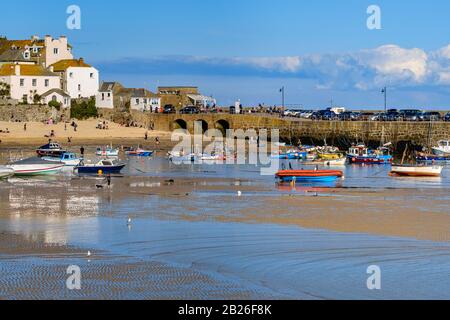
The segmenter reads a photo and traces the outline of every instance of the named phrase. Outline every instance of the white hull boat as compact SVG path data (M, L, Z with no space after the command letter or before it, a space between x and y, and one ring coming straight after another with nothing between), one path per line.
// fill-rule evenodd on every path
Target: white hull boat
M6 179L14 175L14 170L8 167L4 166L0 166L0 180L2 179Z
M43 157L42 159L47 161L54 162L60 162L64 163L65 166L71 167L78 166L82 160L81 158L77 158L75 154L73 153L67 152L69 153L65 153L60 157Z
M37 157L33 157L14 162L8 165L7 167L13 170L16 176L23 176L46 175L55 174L60 172L64 168L64 163L58 162L47 161Z
M110 147L103 147L101 148L97 148L96 150L96 154L97 156L108 157L117 157L119 156L119 152L120 150L118 148L114 149Z
M450 155L450 141L443 140L438 142L438 146L432 148L433 155L444 156Z
M442 166L420 166L398 165L393 165L392 168L391 175L403 176L420 177L437 177L441 176L441 175L443 168Z

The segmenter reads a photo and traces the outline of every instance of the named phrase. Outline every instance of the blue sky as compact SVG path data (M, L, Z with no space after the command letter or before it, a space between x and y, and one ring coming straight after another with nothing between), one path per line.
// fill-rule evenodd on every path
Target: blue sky
M2 4L3 18L0 22L0 33L11 39L26 38L33 34L67 35L77 57L83 57L100 70L102 79L119 81L128 86L146 87L154 91L157 85L198 85L203 93L214 95L222 105L230 104L239 97L244 104L280 104L279 87L286 86L286 103L291 104L316 107L327 106L332 98L335 104L357 107L379 107L384 101L379 89L386 84L389 88L389 105L401 107L443 108L450 107L450 20L447 15L450 10L450 2L446 0L425 1L421 0L402 1L328 0L309 1L293 0L217 0L127 1L125 6L123 1L38 1L21 0L20 7L12 2ZM68 30L66 26L66 7L75 3L81 8L82 30ZM382 30L368 30L366 9L372 3L381 7ZM16 16L17 8L21 11L20 20Z

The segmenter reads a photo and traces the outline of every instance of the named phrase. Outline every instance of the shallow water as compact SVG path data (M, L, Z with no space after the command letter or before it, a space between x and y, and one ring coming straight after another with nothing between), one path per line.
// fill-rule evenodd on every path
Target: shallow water
M372 232L343 232L333 226L311 227L280 222L278 218L304 218L321 212L338 210L340 203L354 201L355 209L371 215L360 218L368 223L381 223L381 212L396 220L397 210L407 217L409 208L431 220L448 222L450 171L446 168L441 179L403 179L388 177L389 166L344 166L345 180L326 186L297 185L296 189L276 184L273 176L261 176L259 168L248 165L173 165L161 156L150 159L130 159L122 177L113 177L113 189L96 189L95 184L103 183L101 178L74 176L69 169L61 176L24 179L13 178L8 182L0 182L0 234L19 236L21 240L8 241L14 244L0 252L0 271L9 275L0 281L0 298L122 298L265 299L279 298L302 299L450 299L450 246L447 235L437 242L434 237L406 236L432 230L402 230L422 227L420 221L410 226L400 220L392 233L399 236L387 236L376 230ZM75 292L65 289L65 268L73 263L80 266L85 279L82 290ZM379 265L382 271L382 290L368 290L366 269L369 265ZM301 203L318 211L303 212ZM382 204L401 202L402 209ZM365 203L376 203L382 198L381 207L372 207ZM292 162L293 167L301 168L303 164ZM94 253L91 258L85 257L88 250ZM127 225L127 217L132 217L132 225ZM235 190L242 190L242 196L238 197ZM176 181L172 187L168 179ZM413 200L412 209L407 206ZM348 211L335 213L345 215Z

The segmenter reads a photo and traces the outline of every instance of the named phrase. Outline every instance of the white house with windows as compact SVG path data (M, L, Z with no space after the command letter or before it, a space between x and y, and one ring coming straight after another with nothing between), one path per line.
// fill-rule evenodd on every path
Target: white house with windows
M96 107L99 108L110 109L114 109L114 93L123 88L119 83L115 82L103 82L96 96Z
M61 77L61 88L69 94L71 98L75 99L80 98L88 98L97 95L99 88L99 73L97 69L88 64L86 64L82 58L78 59L61 60L51 65L49 69L54 72L57 72Z
M58 74L50 71L39 65L4 64L0 68L0 81L10 85L10 95L12 99L14 99L31 104L35 102L35 98L43 94L52 89L60 89L60 78Z
M59 103L62 108L69 108L71 105L71 99L70 95L61 89L54 88L46 92L41 95L41 101L46 104L48 104L53 101Z
M156 112L156 110L160 109L161 105L161 99L155 94L145 89L134 89L130 99L130 108L131 110Z

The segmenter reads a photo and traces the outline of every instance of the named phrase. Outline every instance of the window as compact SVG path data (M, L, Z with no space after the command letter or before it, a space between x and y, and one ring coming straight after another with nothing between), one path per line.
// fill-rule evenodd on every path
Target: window
M53 51L56 56L59 52L59 49L58 48L54 48L54 50Z
M35 87L37 86L37 79L32 79L32 86Z
M81 84L78 84L78 91L81 91Z
M20 86L23 87L25 82L25 79L20 79Z
M105 99L105 95L106 94L102 93L102 98L103 102Z
M56 95L53 95L52 97L52 101L57 102L57 98Z
M139 99L136 99L136 104L139 104Z
M24 94L22 100L23 98L23 102L28 102L28 95Z
M48 87L49 85L49 79L45 79L45 87Z
M147 99L144 99L144 104L147 104Z
M73 72L70 72L69 75L70 78L73 78Z
M93 79L94 77L94 73L90 73L90 78Z
M111 97L111 93L108 93L107 97L108 96L109 99Z

